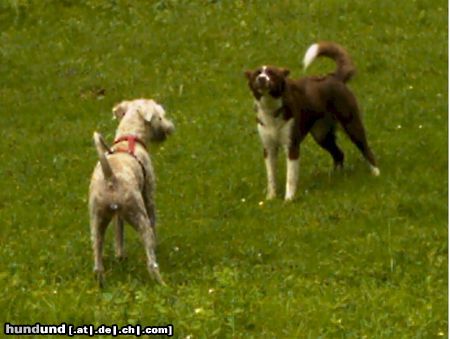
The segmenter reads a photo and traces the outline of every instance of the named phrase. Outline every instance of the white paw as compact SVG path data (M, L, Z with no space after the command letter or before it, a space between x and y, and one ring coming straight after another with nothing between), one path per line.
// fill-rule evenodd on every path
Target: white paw
M272 200L276 198L276 192L268 192L266 195L266 200Z
M285 197L285 202L290 202L294 200L295 195L293 194L286 194Z
M372 166L370 167L371 171L371 174L374 176L378 176L380 175L380 171L378 167Z

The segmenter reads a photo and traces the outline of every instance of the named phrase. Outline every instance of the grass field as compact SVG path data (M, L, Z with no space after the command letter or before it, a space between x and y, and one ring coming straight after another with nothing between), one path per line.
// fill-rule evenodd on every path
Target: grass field
M447 240L448 202L448 64L447 1L336 1L232 1L180 0L142 1L120 0L53 1L0 0L0 221L0 320L16 324L110 324L174 325L176 338L425 338L448 337L448 245ZM347 155L344 172L330 175L331 159L309 137L302 145L300 188L296 201L285 205L281 197L270 203L264 202L266 180L261 147L256 130L252 99L242 71L267 63L288 67L294 77L304 75L300 62L307 47L318 40L334 40L347 47L359 71L350 85L360 100L370 143L380 163L381 177L373 178L359 153L341 133L338 140ZM105 252L106 286L101 292L94 283L87 211L87 192L90 175L97 158L90 136L97 129L111 142L116 123L111 120L111 107L122 99L153 97L164 105L178 131L163 145L150 148L158 179L157 204L159 222L157 255L167 287L157 286L146 273L144 251L133 229L126 228L127 262L115 262L110 228ZM317 60L307 74L321 74L335 67L330 61ZM280 170L280 187L285 176Z

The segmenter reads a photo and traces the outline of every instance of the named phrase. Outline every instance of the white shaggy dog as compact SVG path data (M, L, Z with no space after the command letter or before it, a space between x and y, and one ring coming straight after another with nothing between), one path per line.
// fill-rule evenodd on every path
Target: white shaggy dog
M155 255L155 210L154 195L155 185L154 174L151 162L146 146L150 141L162 141L175 130L173 123L165 117L165 110L153 100L143 99L124 101L114 107L113 111L114 117L120 120L116 133L114 145L110 148L106 145L100 133L94 132L94 140L100 161L95 168L91 179L89 197L89 207L91 234L94 257L94 268L99 284L103 286L104 272L102 254L105 231L111 220L115 217L116 223L115 249L117 257L123 257L123 226L124 220L132 225L139 234L145 248L147 259L147 265L150 275L160 283L164 283L161 277Z

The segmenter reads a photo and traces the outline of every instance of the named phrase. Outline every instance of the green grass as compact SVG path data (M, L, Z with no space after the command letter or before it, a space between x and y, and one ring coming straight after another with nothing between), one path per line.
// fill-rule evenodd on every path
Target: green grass
M448 336L447 292L448 260L447 254L448 172L447 1L272 1L138 1L116 0L62 1L0 0L0 221L0 320L13 323L41 323L174 325L176 337L207 338L276 338L427 338ZM343 173L329 175L332 160L309 138L303 143L298 200L286 205L281 199L260 205L265 195L265 175L261 147L256 131L251 96L242 73L265 62L290 68L294 77L303 75L300 62L309 44L321 39L334 40L347 47L359 71L351 85L363 109L370 142L380 164L381 177L372 178L361 156L341 133L339 141L346 153L346 167ZM158 258L167 287L156 286L146 275L144 251L134 231L126 229L127 262L119 263L114 260L111 228L105 253L106 289L98 291L93 276L87 210L87 188L96 157L91 138L93 130L100 130L111 142L116 124L111 119L111 107L122 99L152 97L162 103L176 124L176 134L162 146L150 148L158 180L157 203L159 222ZM334 64L320 59L307 74L326 73ZM104 98L96 93L105 88Z

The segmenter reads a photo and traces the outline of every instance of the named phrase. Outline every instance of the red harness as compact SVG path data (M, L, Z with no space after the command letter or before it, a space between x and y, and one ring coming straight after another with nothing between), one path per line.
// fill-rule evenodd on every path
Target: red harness
M137 137L133 135L125 135L116 139L113 144L114 145L121 142L125 141L129 142L127 148L119 147L118 147L113 150L111 150L110 154L119 153L126 153L134 157L141 167L143 172L144 178L146 177L146 172L145 167L138 157L137 157L135 153L135 149L136 143L138 143L146 150L147 150L145 144L142 140Z
M146 148L145 143L137 137L133 135L126 135L118 138L114 141L114 145L120 142L127 141L128 143L128 148L123 148L119 147L113 150L115 151L112 152L123 152L128 153L134 156L135 156L135 149L136 143L139 143L145 150Z

